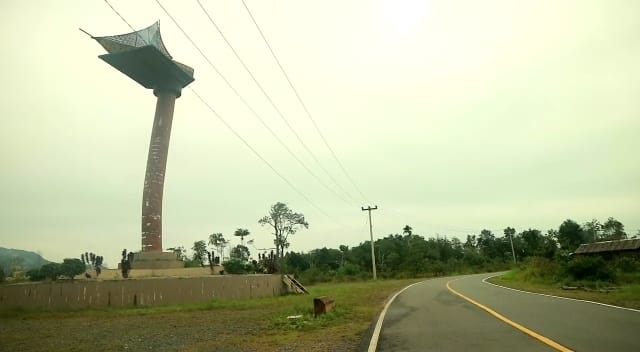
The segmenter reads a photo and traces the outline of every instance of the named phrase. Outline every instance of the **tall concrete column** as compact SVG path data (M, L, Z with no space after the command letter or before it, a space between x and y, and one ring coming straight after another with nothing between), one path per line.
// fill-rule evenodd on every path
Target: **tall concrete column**
M173 89L155 89L153 93L157 96L157 101L152 132L148 155L144 185L142 207L142 252L162 252L162 210L163 190L166 166L175 101L180 95L180 91Z

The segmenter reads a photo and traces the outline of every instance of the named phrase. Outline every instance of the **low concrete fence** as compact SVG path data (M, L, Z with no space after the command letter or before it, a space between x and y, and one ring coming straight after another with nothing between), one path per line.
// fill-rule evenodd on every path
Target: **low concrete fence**
M280 275L227 275L219 276L180 278L155 278L93 281L89 280L45 283L29 283L0 286L0 309L22 308L30 310L56 310L90 308L119 307L148 306L202 302L211 300L246 299L269 296L279 296L287 291Z
M212 275L218 275L223 268L221 265L216 265L211 268L209 266L201 267L179 268L157 269L132 269L129 273L129 278L139 278L162 277L198 277ZM103 269L99 277L102 279L122 279L122 272L118 269ZM75 279L84 280L84 274L79 275ZM95 271L90 274L95 275Z

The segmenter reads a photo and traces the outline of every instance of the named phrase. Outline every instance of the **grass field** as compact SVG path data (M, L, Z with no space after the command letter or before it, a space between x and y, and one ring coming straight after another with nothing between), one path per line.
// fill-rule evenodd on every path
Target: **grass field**
M636 309L640 309L640 284L625 284L617 286L615 291L607 292L601 292L597 290L592 290L588 291L582 290L563 290L560 284L544 280L527 280L523 279L517 270L500 276L494 277L488 280L489 282L500 285L521 290L552 295L577 299L587 300Z
M111 351L115 350L194 351L356 351L361 337L382 308L387 298L399 289L419 280L405 280L384 280L348 283L334 283L320 284L309 287L310 295L290 295L240 301L212 301L206 303L147 308L110 309L61 312L30 312L12 311L0 313L0 323L3 327L3 337L0 341L0 350L41 351ZM325 295L336 298L336 308L330 313L314 318L312 298ZM297 319L287 319L287 316L303 315Z

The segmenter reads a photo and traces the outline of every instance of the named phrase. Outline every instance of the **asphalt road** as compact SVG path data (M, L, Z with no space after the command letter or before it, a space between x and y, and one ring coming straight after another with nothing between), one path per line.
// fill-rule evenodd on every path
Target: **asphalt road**
M448 281L452 289L495 311L509 320L525 327L574 351L640 351L640 313L588 303L529 294L504 289L481 282L488 274L443 278L426 281L413 286L398 295L390 306L382 323L376 351L388 352L393 351L557 351L551 347L498 319L484 310L450 292L446 285Z

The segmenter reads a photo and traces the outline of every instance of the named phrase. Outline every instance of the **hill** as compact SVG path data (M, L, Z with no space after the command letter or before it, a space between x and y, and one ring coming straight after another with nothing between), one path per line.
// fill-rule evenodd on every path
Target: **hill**
M34 252L16 249L12 249L0 247L0 268L1 266L7 275L15 270L25 271L36 268L40 268L41 266L50 262L42 257L42 256Z

